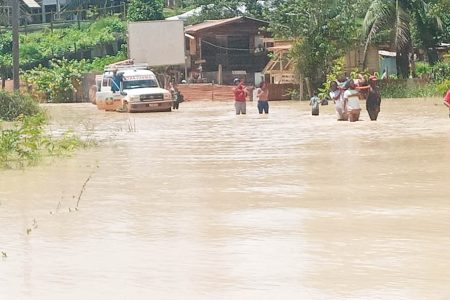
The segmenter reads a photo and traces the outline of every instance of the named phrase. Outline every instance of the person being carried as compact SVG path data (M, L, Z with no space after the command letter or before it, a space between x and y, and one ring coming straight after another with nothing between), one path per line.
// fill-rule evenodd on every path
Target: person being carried
M314 116L318 116L319 114L319 106L321 101L316 91L313 92L313 98L312 96L310 100L310 104L312 111L312 115Z
M366 103L366 108L368 112L369 116L372 121L376 121L379 113L380 111L381 99L381 95L377 85L377 77L375 76L370 76L369 79L369 88Z
M263 114L263 112L267 114L269 113L268 92L268 88L266 83L265 82L261 82L260 87L256 90L257 106L259 113L259 114Z
M238 84L233 90L235 101L235 105L236 115L242 114L246 114L246 100L247 92L245 87L242 81L238 83Z
M450 117L450 89L445 93L444 98L443 104L449 109L449 119Z
M339 121L343 121L348 119L347 113L345 110L344 102L343 97L344 90L340 88L339 89L339 85L337 81L332 81L330 84L330 90L329 94L331 99L335 103L335 107L337 119Z
M359 93L356 89L356 86L353 80L348 81L348 88L344 93L344 105L346 108L347 113L348 111L348 118L350 122L354 122L359 120L360 113L361 109L359 101Z
M360 95L360 99L367 99L367 97L370 87L369 82L367 76L366 76L362 74L358 74L358 78L354 80L356 86L356 90L359 91Z

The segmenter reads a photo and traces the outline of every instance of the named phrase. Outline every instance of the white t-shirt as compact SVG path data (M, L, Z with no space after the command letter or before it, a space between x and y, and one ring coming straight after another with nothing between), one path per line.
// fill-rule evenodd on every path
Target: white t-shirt
M334 91L330 91L330 93L329 94L332 100L339 101L341 100L342 95L340 90L336 90Z
M359 95L358 91L349 89L345 91L344 95L344 99L347 99L347 110L360 109L361 109L359 101Z

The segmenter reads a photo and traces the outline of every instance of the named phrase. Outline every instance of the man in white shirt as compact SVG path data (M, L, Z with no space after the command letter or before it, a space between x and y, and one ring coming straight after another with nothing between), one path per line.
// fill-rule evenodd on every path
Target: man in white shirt
M344 97L343 95L345 105L347 109L349 120L350 122L354 122L359 120L359 119L361 108L359 101L359 93L356 89L356 86L353 80L350 80L348 89L344 92Z

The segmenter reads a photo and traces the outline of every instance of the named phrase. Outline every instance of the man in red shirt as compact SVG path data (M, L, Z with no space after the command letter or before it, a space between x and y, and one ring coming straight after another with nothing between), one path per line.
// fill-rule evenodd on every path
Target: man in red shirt
M449 111L449 119L450 117L450 88L446 93L444 97L444 101L443 104L448 107Z
M233 89L235 100L235 105L236 113L237 115L242 114L246 114L246 101L247 91L242 81Z

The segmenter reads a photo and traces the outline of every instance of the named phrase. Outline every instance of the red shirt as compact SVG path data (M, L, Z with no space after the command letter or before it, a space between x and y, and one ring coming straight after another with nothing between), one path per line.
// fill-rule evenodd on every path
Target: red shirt
M449 105L450 103L450 90L448 90L444 98L444 101L448 103Z
M241 102L245 102L246 101L245 96L246 98L246 93L242 86L238 86L234 91L235 101Z

